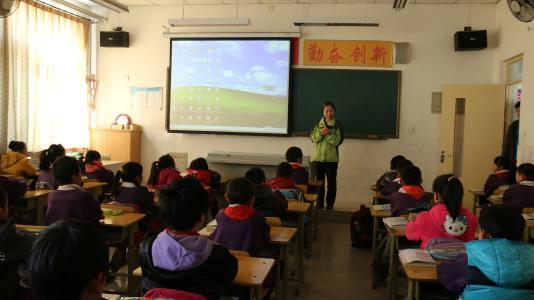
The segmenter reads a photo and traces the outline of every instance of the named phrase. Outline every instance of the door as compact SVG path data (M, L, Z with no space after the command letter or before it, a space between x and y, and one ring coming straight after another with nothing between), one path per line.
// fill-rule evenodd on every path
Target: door
M440 145L440 174L452 173L461 180L464 186L464 207L473 208L473 197L467 190L482 188L486 178L491 171L491 166L495 157L501 154L504 127L505 91L504 85L444 85L442 93L442 107Z

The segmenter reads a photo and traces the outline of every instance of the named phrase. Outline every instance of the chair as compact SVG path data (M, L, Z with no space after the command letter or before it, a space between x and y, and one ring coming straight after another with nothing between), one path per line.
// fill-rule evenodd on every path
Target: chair
M156 288L147 292L143 297L152 298L164 298L178 300L208 300L202 295L198 294L179 290L175 290L162 288Z

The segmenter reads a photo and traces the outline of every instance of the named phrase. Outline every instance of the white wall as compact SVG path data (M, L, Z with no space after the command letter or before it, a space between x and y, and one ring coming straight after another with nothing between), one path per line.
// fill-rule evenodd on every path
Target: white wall
M491 83L494 75L494 47L496 5L473 5L470 24L475 29L485 29L489 31L490 49L470 52L453 52L453 34L465 25L467 14L467 5L411 5L404 13L393 12L390 5L370 5L368 15L382 19L380 28L309 27L304 29L302 38L345 39L371 39L410 43L411 55L409 64L394 67L402 72L400 138L382 141L348 139L340 149L341 155L338 176L338 206L353 209L361 203L367 203L369 199L369 185L388 167L390 157L396 154L404 154L422 169L425 188L430 189L431 182L437 174L439 155L439 115L430 114L431 91L440 91L443 84L456 83ZM269 153L283 153L289 145L301 146L307 156L313 152L313 146L307 138L291 138L178 134L165 132L165 111L132 111L130 107L129 86L165 86L166 68L169 63L169 40L162 37L163 27L169 17L181 17L180 7L175 6L145 7L130 7L130 14L111 16L109 22L101 24L99 30L108 30L119 25L130 32L130 48L99 48L98 59L98 78L100 83L97 104L97 126L107 127L118 113L127 113L143 127L142 144L142 163L148 171L150 161L167 152L188 152L189 160L215 150ZM303 5L243 5L239 7L240 15L251 17L252 25L246 31L294 31L292 17L302 15ZM362 15L363 5L312 5L310 16L350 17ZM186 8L186 17L233 16L233 6L199 6Z
M519 54L523 53L522 103L521 108L520 128L519 162L534 162L534 104L531 99L534 94L534 23L524 23L516 19L508 9L506 1L500 1L497 6L496 19L498 29L499 44L495 52L495 61L494 76L495 80L503 80L504 78L502 74L504 67L503 61Z

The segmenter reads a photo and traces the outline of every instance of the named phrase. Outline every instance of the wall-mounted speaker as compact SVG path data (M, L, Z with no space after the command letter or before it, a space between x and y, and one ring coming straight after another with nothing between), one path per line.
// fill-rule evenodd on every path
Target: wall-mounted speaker
M100 46L103 47L129 47L129 33L124 31L101 31L100 34Z
M473 31L469 30L464 31L459 31L454 34L454 41L455 51L464 51L481 50L487 48L487 30L477 30Z

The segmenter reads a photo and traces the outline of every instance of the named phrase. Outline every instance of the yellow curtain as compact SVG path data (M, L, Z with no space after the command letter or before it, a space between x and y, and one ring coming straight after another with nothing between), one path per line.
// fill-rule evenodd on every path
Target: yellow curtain
M7 106L7 139L16 139L26 141L29 149L34 151L44 149L53 143L60 143L67 147L87 147L89 138L88 125L88 112L86 84L86 76L88 72L89 24L81 19L71 16L30 0L21 1L19 8L5 20L3 51L8 60L3 69L7 78L2 79L8 95L6 99L0 99L0 109Z

